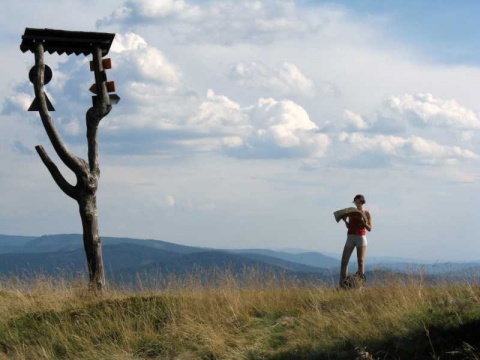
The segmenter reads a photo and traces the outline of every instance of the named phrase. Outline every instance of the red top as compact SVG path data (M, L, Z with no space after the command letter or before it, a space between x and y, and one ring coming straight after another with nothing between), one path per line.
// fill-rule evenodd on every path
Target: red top
M358 214L354 214L349 216L349 220L348 235L366 235L366 230L363 224L362 225L361 216ZM369 212L365 210L363 211L365 215Z

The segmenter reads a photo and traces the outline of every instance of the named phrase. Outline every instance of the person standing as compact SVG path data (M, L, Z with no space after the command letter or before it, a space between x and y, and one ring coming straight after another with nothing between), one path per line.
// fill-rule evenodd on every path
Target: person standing
M348 262L355 247L357 250L357 254L358 270L356 275L359 277L362 282L366 282L365 271L365 261L367 246L367 242L366 231L372 231L372 218L371 213L363 208L365 201L365 197L360 194L355 196L353 201L357 209L362 213L353 213L346 215L342 218L345 223L348 230L347 235L347 239L344 247L341 261L340 282L340 287L346 287L345 281L348 275Z

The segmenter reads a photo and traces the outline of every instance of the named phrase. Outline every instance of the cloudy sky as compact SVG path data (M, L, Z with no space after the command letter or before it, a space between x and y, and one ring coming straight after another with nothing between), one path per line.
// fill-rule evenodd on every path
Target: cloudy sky
M338 254L344 246L346 228L333 220L333 211L349 206L357 193L364 193L373 218L373 230L369 235L369 256L392 256L439 261L480 260L480 247L476 242L480 144L480 25L477 19L480 3L469 1L444 2L418 1L384 2L369 0L328 2L324 1L116 0L21 0L7 0L0 15L2 62L0 73L0 157L0 187L1 191L0 230L2 234L33 235L82 232L77 205L58 189L33 148L42 143L70 181L75 182L49 145L37 112L26 112L33 98L33 88L27 77L34 60L33 54L18 50L25 27L107 32L117 34L109 54L114 68L108 71L109 80L114 80L121 100L100 125L101 176L98 200L101 235L159 239L187 245L228 248L296 248ZM85 114L91 103L89 88L93 81L85 56L46 55L46 62L53 70L53 79L45 88L56 110L52 115L70 150L85 158Z

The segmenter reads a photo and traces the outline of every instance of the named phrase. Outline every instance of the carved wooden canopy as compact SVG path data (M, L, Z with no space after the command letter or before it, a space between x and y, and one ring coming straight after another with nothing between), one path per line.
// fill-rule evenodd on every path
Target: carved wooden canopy
M102 57L108 54L110 47L115 36L113 33L88 32L47 29L26 28L22 40L20 47L22 52L30 51L35 52L37 42L42 42L45 51L51 54L56 52L60 55L64 53L69 55L73 53L77 55L83 54L87 55L91 54L94 47L99 47L102 51Z

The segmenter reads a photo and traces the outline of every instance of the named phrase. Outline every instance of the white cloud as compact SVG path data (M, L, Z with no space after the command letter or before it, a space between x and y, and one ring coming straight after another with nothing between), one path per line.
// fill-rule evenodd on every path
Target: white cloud
M310 120L308 113L301 106L290 100L260 99L253 105L243 107L238 103L225 96L215 94L212 90L208 90L206 99L199 106L195 113L184 125L184 132L196 132L210 139L210 150L222 148L230 156L261 158L292 157L319 158L324 156L330 143L329 136L320 132L318 126ZM208 148L208 139L200 140L190 140L189 145L201 145L204 149Z
M326 6L318 16L305 16L300 8L293 2L288 0L268 1L249 0L243 1L209 1L198 6L182 0L171 0L167 1L147 0L133 1L129 0L108 16L97 22L97 26L102 27L118 24L128 27L135 25L156 24L168 32L169 36L183 42L211 42L229 45L240 42L250 42L259 43L272 42L279 38L288 38L316 32L331 21L341 16L340 12Z
M290 100L260 99L253 105L244 106L224 95L217 94L212 90L208 90L206 96L198 103L191 102L184 107L182 116L176 117L168 113L163 117L157 115L155 108L164 106L153 104L146 110L140 108L140 113L115 117L113 121L107 118L103 126L105 131L121 134L125 133L127 137L131 130L140 131L139 136L143 136L143 141L135 146L140 146L146 151L152 151L158 144L156 139L160 139L162 146L168 146L174 152L219 152L230 156L246 158L320 158L324 156L330 144L328 135L321 133L317 125L312 121L304 108ZM122 135L119 139L125 139Z
M251 129L248 135L242 138L230 138L225 144L230 152L238 156L267 157L310 157L319 158L324 156L330 144L329 136L320 132L318 126L312 121L304 108L292 101L288 100L277 101L271 98L267 99L259 99L255 105L244 109L250 122Z
M161 1L145 0L137 0L135 1L127 1L126 5L131 7L137 12L139 16L155 18L161 18L169 16L173 14L184 12L188 8L186 3L182 0L165 0Z
M134 33L117 34L111 48L112 57L114 62L115 76L117 87L122 99L122 113L107 117L102 123L106 131L120 131L128 129L142 129L147 128L159 130L176 130L198 103L195 93L187 88L184 83L182 73L178 66L173 63L158 49L149 45L142 37Z
M298 158L323 157L330 143L328 136L321 133L304 108L290 100L260 99L252 105L243 105L227 96L208 91L205 97L196 96L184 83L180 69L159 50L151 46L139 35L133 33L117 34L111 49L111 55L114 65L107 75L116 81L122 100L120 107L116 107L101 123L105 149L109 142L123 141L134 136L143 137L142 141L129 147L123 146L123 151L134 150L141 147L144 152L156 152L155 147L159 146L192 151L220 152L232 156L260 158L272 158L293 157ZM71 102L70 94L79 89L69 87L88 81L87 59L73 59L58 65L60 73L70 74L70 78L59 86L51 88L61 103ZM292 91L307 92L312 90L313 85L294 64L284 63L274 73L269 85L286 92ZM78 104L71 108L58 111L56 120L68 135L79 136L81 129L73 110L81 110ZM28 96L18 97L26 103Z
M124 35L117 34L111 49L112 53L118 54L115 66L119 73L128 74L129 77L134 79L149 82L153 82L167 86L175 87L180 84L181 75L178 68L169 61L159 49L149 46L143 38L136 34L132 33L128 33Z
M34 98L32 95L22 92L17 92L12 95L5 97L4 101L2 105L2 114L10 114L20 112L24 113L28 109L32 102Z
M210 133L213 135L217 133L224 134L245 134L245 131L248 131L248 121L239 104L225 96L215 94L212 90L208 90L206 98L199 106L196 112L188 121L186 125L202 133Z
M285 95L296 95L313 96L315 93L315 87L313 81L303 74L301 70L296 65L286 62L274 67L269 67L263 64L255 62L242 62L235 65L231 70L229 75L232 80L243 86L250 87L259 87Z
M130 32L128 32L123 35L121 34L116 34L111 46L111 51L118 53L140 49L144 49L148 47L147 43L140 35Z
M187 4L184 0L164 0L160 1L152 0L127 0L121 7L115 10L108 16L97 22L99 26L115 23L122 23L141 22L156 21L164 19L177 17L181 19L183 18L192 21L201 15L200 9L195 6Z
M402 96L392 96L387 101L387 105L391 110L395 111L404 116L409 120L411 124L418 126L427 126L444 127L462 129L480 129L480 119L473 111L462 106L455 100L447 100L436 98L431 93L421 93L414 95L406 94Z
M128 33L117 37L111 49L116 55L116 67L123 83L123 96L133 103L135 111L115 117L107 117L103 124L105 130L126 131L133 128L148 131L164 132L163 142L169 142L171 146L195 149L202 151L225 151L227 155L246 157L323 157L330 142L328 136L319 132L318 126L311 121L305 109L294 102L287 100L261 99L253 105L244 106L226 96L208 90L205 99L197 98L183 83L181 71L173 64L157 49L149 46L143 38L133 33ZM284 63L275 70L260 66L253 70L250 63L248 71L253 72L253 82L270 86L282 92L300 92L307 93L313 91L313 83L294 64ZM175 131L175 137L168 139L168 133Z
M346 123L347 127L350 127L357 130L364 130L369 128L370 126L361 116L348 109L345 109L343 113Z
M375 159L384 158L389 164L401 162L416 164L438 165L455 163L461 161L474 160L480 157L472 151L467 149L463 149L457 146L446 146L439 144L435 141L416 136L402 137L397 136L381 135L368 136L363 134L355 133L351 134L343 133L339 137L339 142L348 144L348 148L350 152L350 160L357 161L359 157L366 161L369 156Z
M223 62L223 64L237 64L231 70L229 78L246 87L261 87L278 96L245 100L246 96L227 96L208 91L205 96L198 95L187 86L182 69L163 52L151 45L140 35L131 32L117 35L111 49L114 67L108 74L116 81L122 100L121 112L113 112L101 122L105 142L126 141L130 135L143 140L128 147L122 145L123 151L134 151L155 152L160 147L173 151L180 149L187 152L219 152L229 156L251 158L298 158L304 160L324 158L332 144L330 134L322 132L321 121L311 119L309 113L323 120L317 107L311 105L313 99L304 99L310 107L282 98L287 95L299 95L310 96L315 93L314 81L303 72L303 66L293 62L283 62L273 67L259 62ZM458 147L441 145L436 141L409 134L405 137L388 137L386 129L380 125L384 118L360 115L343 106L343 112L339 109L335 116L343 118L340 128L349 131L375 132L383 134L368 138L361 144L356 144L361 150L373 154L375 149L379 149L378 155L408 162L440 164L463 159L472 159L477 156L473 151ZM409 120L414 115L422 118L425 123L439 126L475 129L477 119L474 113L453 100L447 101L435 98L430 94L420 95L391 96L386 103L388 109L397 119ZM53 93L61 103L65 85L79 83L80 73L90 75L85 69L86 60L58 64L60 74L70 74L70 79L66 81L60 76L63 91L53 87ZM266 11L265 16L274 16L274 12L267 13L277 6L251 2L249 11L259 12ZM78 135L81 129L78 122L62 124L69 135ZM218 4L216 15L237 6L230 3ZM344 134L340 143L356 143L355 138L358 134ZM214 9L213 2L201 9ZM278 8L278 14L283 14L284 8ZM69 72L68 66L73 66L74 71ZM308 17L297 15L306 21ZM73 118L71 114L63 118ZM473 138L465 133L465 137Z

